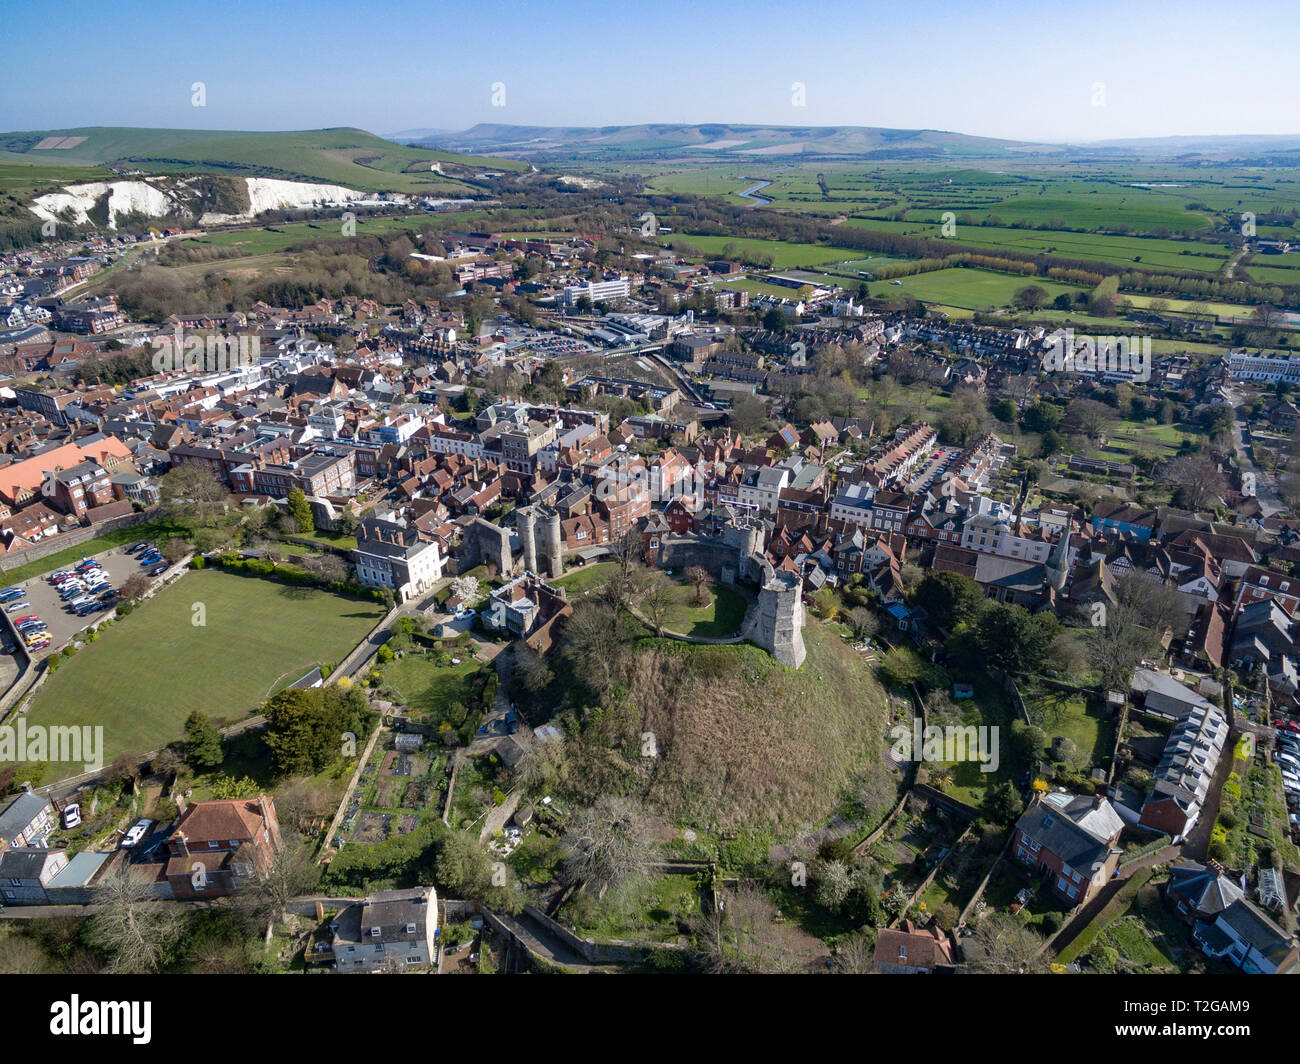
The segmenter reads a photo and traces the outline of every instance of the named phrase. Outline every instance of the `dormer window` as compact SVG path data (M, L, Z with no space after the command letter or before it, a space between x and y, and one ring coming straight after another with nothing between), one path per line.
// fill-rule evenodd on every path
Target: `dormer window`
M373 937L379 937L381 933L381 929L379 926L375 926L370 929L370 935Z

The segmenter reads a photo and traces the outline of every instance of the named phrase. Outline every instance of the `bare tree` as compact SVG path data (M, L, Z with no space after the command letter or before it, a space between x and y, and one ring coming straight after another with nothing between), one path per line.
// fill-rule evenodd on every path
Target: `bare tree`
M703 947L703 963L708 970L718 973L776 973L797 971L801 968L787 947L774 902L756 886L745 884L732 894L718 896L723 907L700 918L698 938Z
M1062 423L1062 428L1069 432L1082 434L1091 442L1097 442L1107 435L1116 417L1116 411L1105 404L1095 400L1081 398L1071 401Z
M856 636L860 639L864 639L874 635L879 629L879 622L874 612L865 606L858 606L850 609L847 616Z
M188 516L196 512L202 520L219 508L223 510L229 493L212 470L205 466L185 463L173 467L159 482L160 500L169 512L176 516Z
M999 974L1034 974L1046 972L1049 966L1044 956L1044 939L1032 929L1006 914L991 914L981 921L965 951L968 958L967 969L973 972Z
M633 798L603 794L595 804L574 814L561 841L564 854L563 867L569 882L583 882L599 892L645 877L652 859L653 847L649 818L641 804Z
M624 609L631 603L643 578L642 539L640 531L634 528L612 543L611 548L616 568L600 588L600 596L616 610Z
M1165 471L1164 479L1176 489L1176 504L1190 510L1199 510L1210 504L1223 495L1226 489L1226 480L1211 457L1205 454L1179 456L1169 463Z
M349 575L349 568L343 560L333 553L323 553L310 555L304 563L304 568L311 574L324 581L335 583L346 580Z
M266 865L260 865L255 861L244 879L245 885L237 897L240 908L257 923L285 921L291 901L313 888L319 877L319 868L312 859L310 850L295 837L287 836Z
M583 599L575 604L574 612L564 626L561 653L569 664L575 676L579 677L597 694L602 695L610 689L619 671L627 644L622 614L607 603Z
M673 588L665 576L657 570L647 572L643 585L638 590L638 604L644 611L655 630L656 635L662 637L664 632L664 621L673 603Z
M144 597L152 587L152 580L143 573L137 572L128 577L119 588L119 596L125 602L134 602Z
M875 961L875 945L869 936L860 932L843 937L836 948L833 971L838 974L877 974L879 970Z
M526 690L535 693L547 687L555 677L542 655L520 644L515 652L514 663L515 673Z
M149 973L158 971L166 960L169 947L174 944L181 931L183 916L181 910L173 904L155 900L150 876L140 868L123 863L110 871L91 894L96 910L90 920L89 941L110 955L109 969L116 973Z
M685 571L685 578L695 587L691 603L696 606L704 606L706 599L704 588L709 580L709 572L699 565L691 565Z

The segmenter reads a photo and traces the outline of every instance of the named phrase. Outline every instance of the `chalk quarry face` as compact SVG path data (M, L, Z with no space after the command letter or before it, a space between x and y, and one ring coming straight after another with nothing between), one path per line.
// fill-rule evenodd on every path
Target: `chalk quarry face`
M204 175L184 175L73 184L35 198L29 209L43 220L68 221L78 224L97 222L115 230L118 218L133 214L162 219L171 218L209 225L249 221L265 211L410 203L409 197L400 194L363 192L336 185L250 177L212 177Z

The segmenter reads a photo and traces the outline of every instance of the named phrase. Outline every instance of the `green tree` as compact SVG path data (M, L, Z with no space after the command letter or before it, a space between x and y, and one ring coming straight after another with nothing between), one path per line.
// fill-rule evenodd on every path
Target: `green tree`
M201 711L194 710L187 719L184 726L185 759L188 763L197 768L212 768L221 764L223 760L220 734L218 730Z
M1047 615L1033 616L1021 606L1002 603L991 606L981 616L978 627L980 645L984 651L989 664L1012 673L1024 673L1038 671L1041 667L1045 651L1055 634L1054 619Z
M322 688L284 690L265 703L264 711L268 720L264 741L271 753L277 769L286 774L303 775L319 772L349 747L359 744L361 735L369 731L373 718L360 691L355 688L344 691L333 685Z
M439 847L435 861L435 873L438 884L454 898L480 900L486 897L492 884L492 869L488 854L475 835L462 831L455 831L448 834Z
M305 494L300 488L295 487L290 489L287 502L289 514L294 518L300 531L309 533L313 531L315 527L312 508Z
M940 571L927 574L915 591L915 604L925 610L931 621L943 629L952 629L961 623L974 621L985 607L985 597L979 585L971 578L950 571Z

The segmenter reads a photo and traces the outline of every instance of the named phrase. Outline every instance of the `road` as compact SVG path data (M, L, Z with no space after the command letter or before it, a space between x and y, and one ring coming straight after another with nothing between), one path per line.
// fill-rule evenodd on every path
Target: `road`
M1270 474L1258 469L1252 460L1245 442L1242 421L1234 416L1233 427L1233 438L1236 460L1243 475L1253 474L1255 478L1255 495L1258 499L1264 516L1271 516L1285 509L1285 504L1273 485ZM1241 396L1229 385L1225 390L1229 402L1235 411L1239 409L1243 401Z

